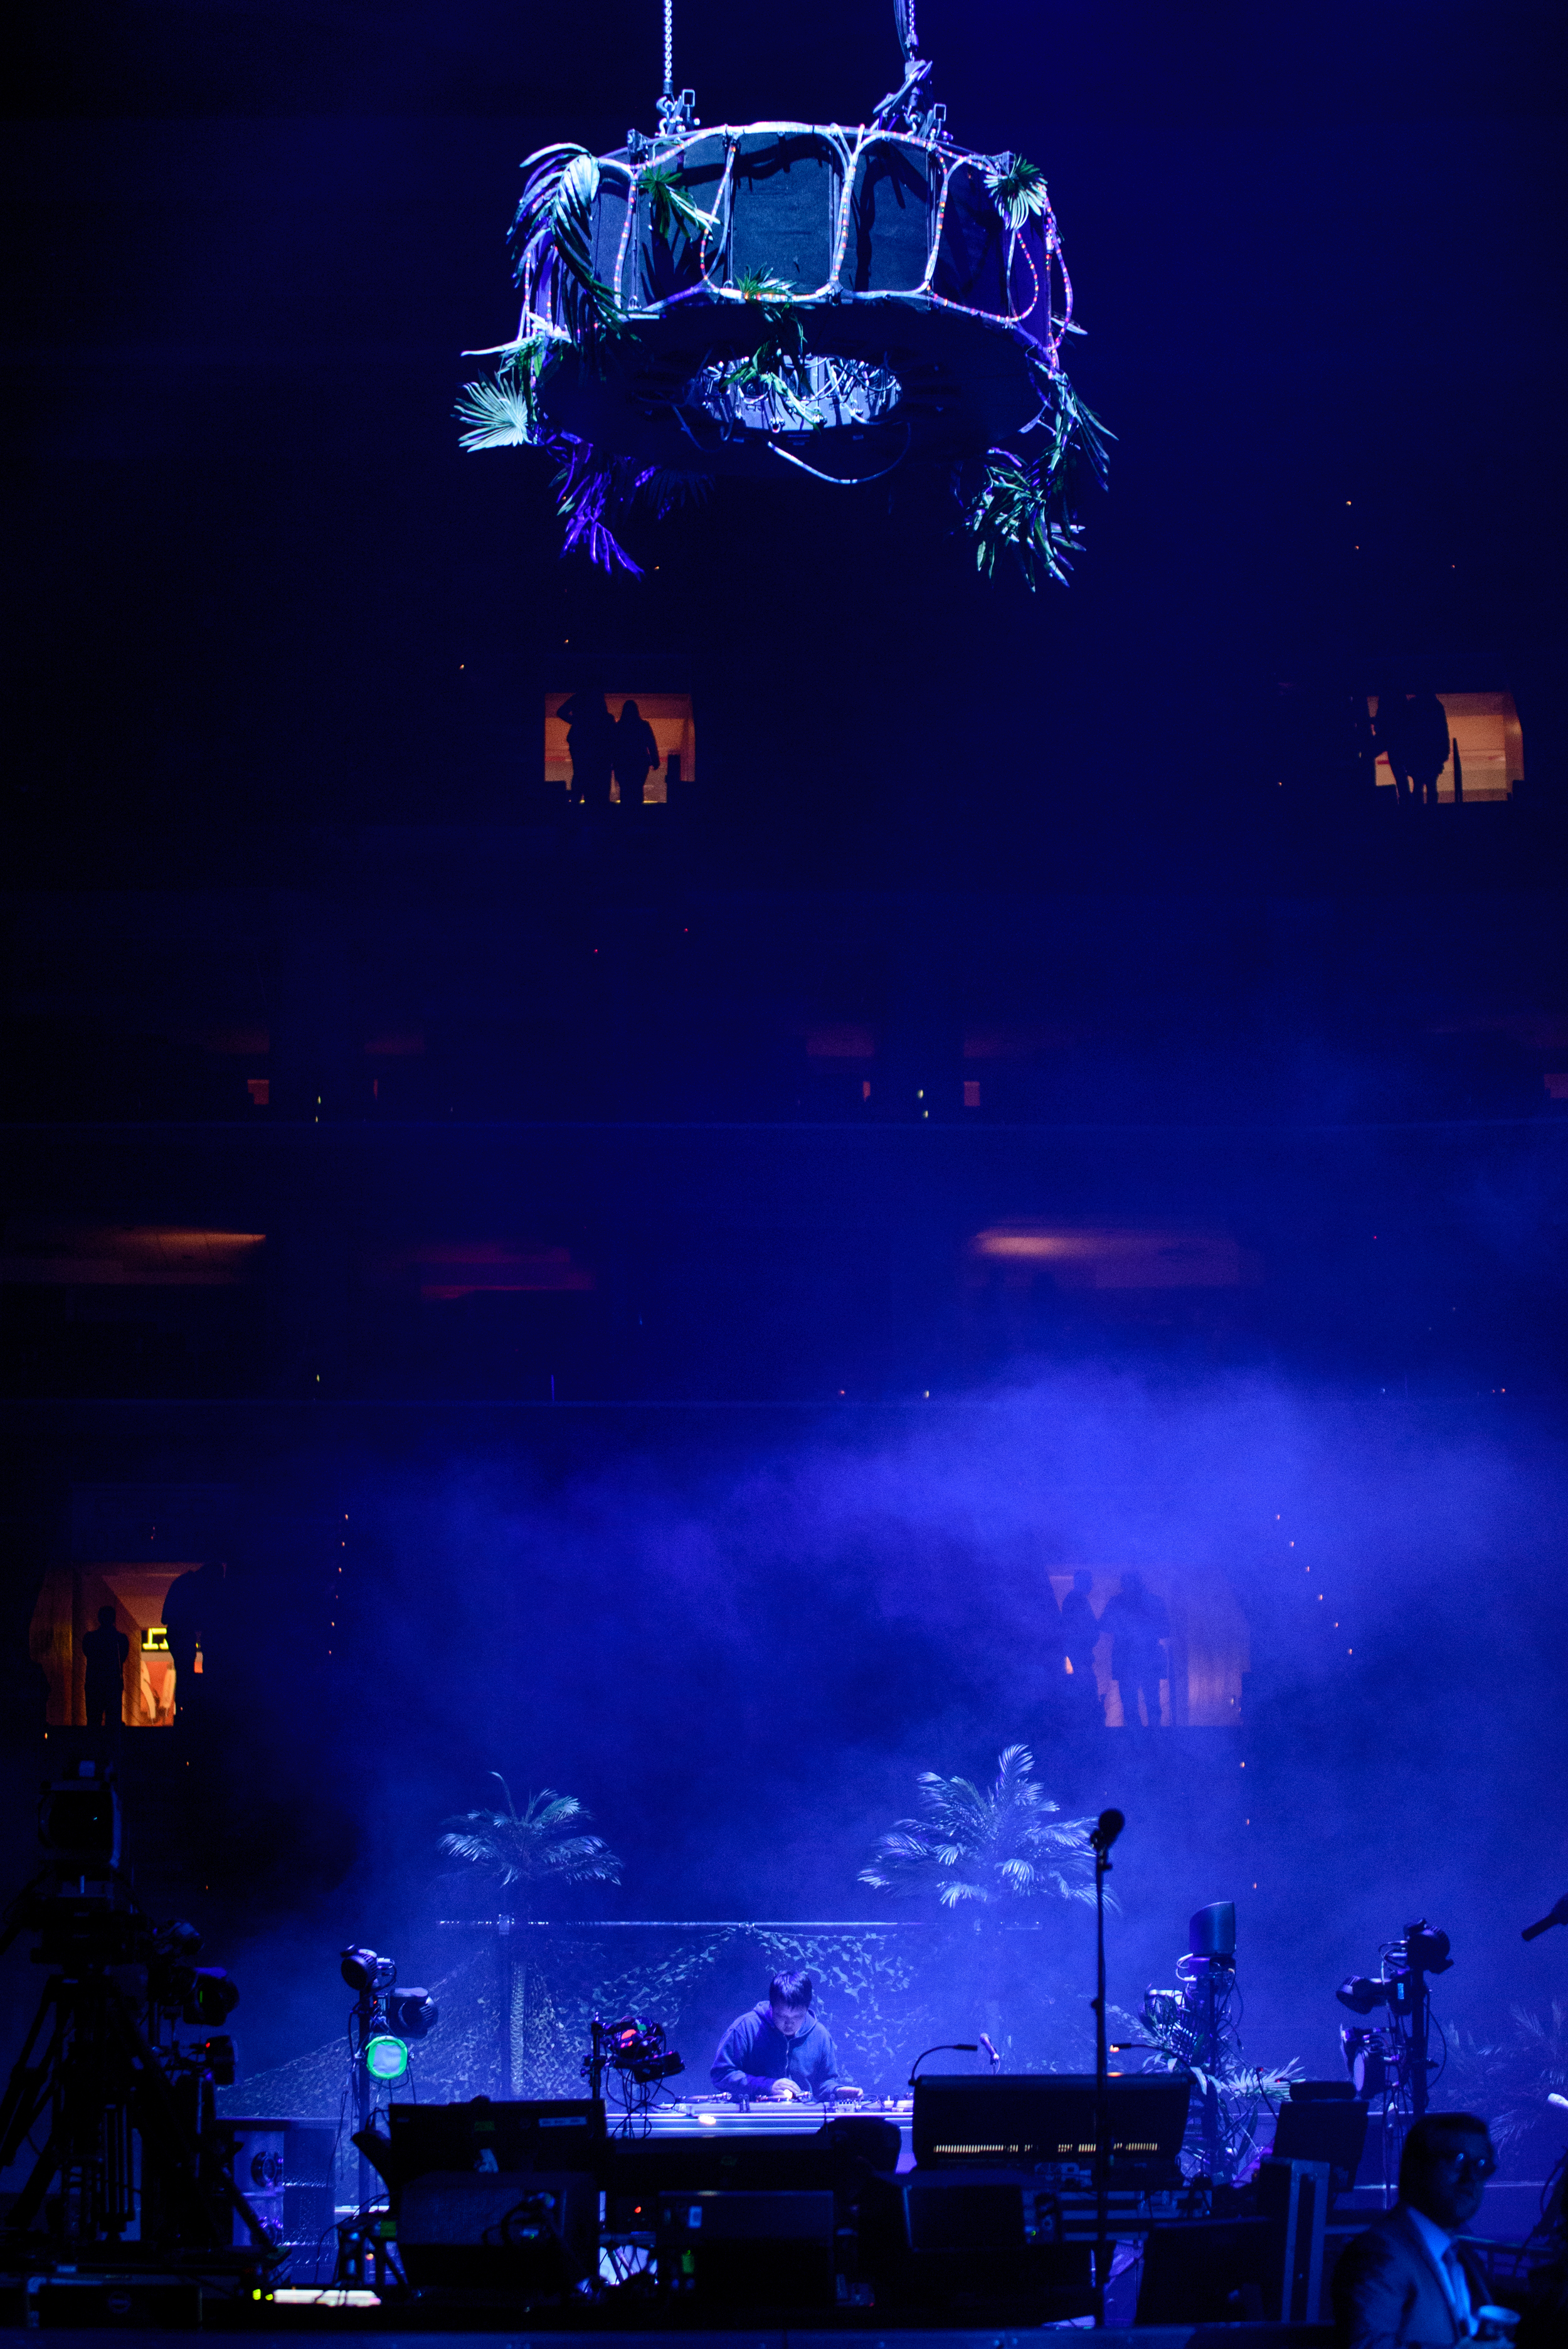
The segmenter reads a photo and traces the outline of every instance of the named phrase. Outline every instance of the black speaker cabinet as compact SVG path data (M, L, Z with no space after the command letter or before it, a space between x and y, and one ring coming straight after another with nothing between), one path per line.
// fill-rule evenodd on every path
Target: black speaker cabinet
M1093 2305L1090 2245L1062 2240L1059 2201L1049 2186L1025 2173L937 2172L868 2180L861 2196L860 2275L873 2285L877 2307L942 2315L955 2323L1039 2324L1091 2313Z
M398 2251L410 2285L546 2297L567 2292L596 2271L599 2237L599 2187L587 2173L432 2171L409 2181L403 2190L397 2222Z
M694 2309L825 2308L835 2302L834 2196L830 2191L754 2192L741 2190L665 2193L657 2198L656 2251L660 2295Z
M1178 2221L1152 2226L1147 2234L1135 2321L1138 2326L1187 2323L1254 2323L1276 2317L1281 2299L1283 2249L1279 2228L1268 2218L1245 2218L1213 2220Z

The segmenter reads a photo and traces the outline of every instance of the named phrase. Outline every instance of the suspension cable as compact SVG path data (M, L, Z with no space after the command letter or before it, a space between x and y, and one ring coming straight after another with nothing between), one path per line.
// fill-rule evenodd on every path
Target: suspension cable
M673 0L664 0L664 74L663 95L667 99L673 98Z

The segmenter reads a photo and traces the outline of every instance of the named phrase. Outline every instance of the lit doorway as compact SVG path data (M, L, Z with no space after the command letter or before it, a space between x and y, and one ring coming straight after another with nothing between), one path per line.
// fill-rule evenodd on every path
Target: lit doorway
M166 1593L181 1575L194 1570L191 1564L110 1563L84 1566L57 1565L46 1573L32 1618L29 1652L48 1678L47 1724L51 1727L87 1725L85 1633L96 1626L100 1607L113 1605L117 1630L129 1636L129 1649L124 1671L124 1723L129 1728L166 1728L173 1724L176 1673L161 1619ZM201 1671L200 1652L194 1669Z

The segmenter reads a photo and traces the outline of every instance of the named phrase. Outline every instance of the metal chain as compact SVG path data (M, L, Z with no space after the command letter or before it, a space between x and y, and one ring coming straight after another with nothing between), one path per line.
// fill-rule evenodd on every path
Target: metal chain
M664 96L668 98L673 97L673 0L664 0Z

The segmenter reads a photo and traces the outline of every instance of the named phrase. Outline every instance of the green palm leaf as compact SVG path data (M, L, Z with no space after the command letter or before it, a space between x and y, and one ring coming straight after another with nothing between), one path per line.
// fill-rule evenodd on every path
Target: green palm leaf
M1022 230L1030 217L1042 215L1050 208L1044 171L1026 159L1010 153L995 159L984 171L985 181L1014 234Z
M507 1810L477 1810L449 1820L438 1846L444 1854L469 1863L502 1884L573 1883L589 1880L619 1881L622 1863L599 1837L574 1831L590 1815L580 1800L548 1788L531 1795L521 1813L501 1774L492 1772L507 1797Z
M1027 1746L1014 1744L1002 1751L995 1780L985 1789L963 1777L923 1772L917 1777L920 1818L900 1820L876 1842L871 1861L859 1874L859 1881L892 1894L933 1898L942 1909L1048 1897L1071 1901L1092 1900L1094 1864L1088 1838L1093 1821L1062 1819L1057 1806L1034 1777L1034 1759Z

